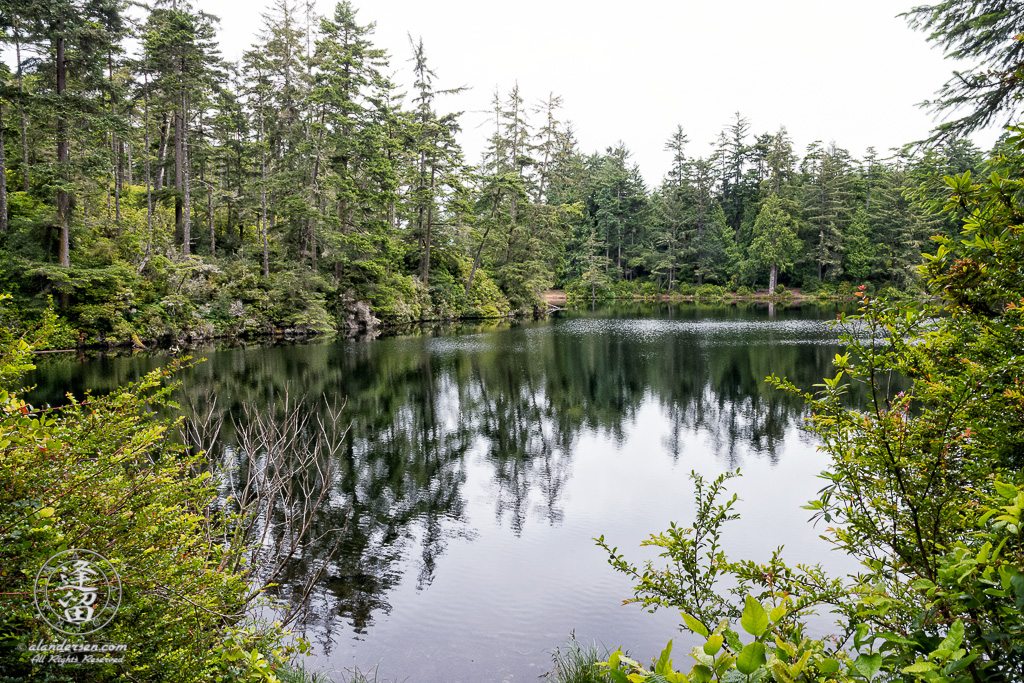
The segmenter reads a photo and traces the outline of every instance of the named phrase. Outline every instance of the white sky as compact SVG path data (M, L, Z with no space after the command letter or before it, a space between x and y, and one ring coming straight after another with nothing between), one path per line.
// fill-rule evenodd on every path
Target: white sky
M528 102L536 102L552 92L563 97L562 119L574 122L582 152L600 151L622 139L650 185L658 184L671 163L663 145L678 123L689 136L688 156L708 155L718 134L737 110L750 119L752 136L786 126L800 154L812 140L834 141L859 158L872 144L880 152L924 137L933 126L932 116L915 105L928 98L949 78L955 65L896 15L916 4L915 0L724 0L634 0L630 2L545 0L515 0L501 3L484 0L354 0L360 24L376 21L375 44L388 50L399 83L410 83L408 33L422 38L439 87L472 86L469 92L440 101L442 111L464 110L462 143L469 163L477 162L490 128L483 125L495 86L505 94L517 80ZM251 43L262 25L260 6L266 1L196 0L203 9L221 18L220 38L223 57L236 60ZM975 141L987 150L1000 133L996 130L976 134ZM316 0L320 14L333 14L334 0Z

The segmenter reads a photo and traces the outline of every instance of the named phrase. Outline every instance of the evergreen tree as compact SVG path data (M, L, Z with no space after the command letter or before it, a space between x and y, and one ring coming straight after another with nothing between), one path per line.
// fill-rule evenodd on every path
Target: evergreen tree
M36 90L31 96L52 118L52 128L56 146L54 174L47 184L56 188L56 203L59 232L59 265L70 267L70 235L71 201L75 178L70 152L72 136L91 130L89 126L74 125L98 113L97 101L87 95L102 91L104 59L112 36L120 33L122 22L120 5L110 0L26 0L17 7L18 20L10 13L10 22L25 31L25 43L32 45L45 56L36 68L48 73L49 88ZM69 91L69 84L77 89Z
M911 26L928 34L928 39L943 47L946 56L977 64L963 71L959 71L939 90L939 98L927 104L937 113L952 112L965 108L969 111L961 117L941 123L932 136L943 139L957 137L993 123L1012 123L1019 119L1019 102L1024 95L1024 41L1020 41L1021 19L1024 14L1024 3L1017 0L945 0L937 4L917 6L904 14Z
M810 147L803 163L804 184L803 189L803 214L809 229L809 257L816 265L818 282L822 281L826 274L833 278L841 275L843 244L843 235L852 220L854 195L851 157L847 151L836 147L834 142L822 150L815 142Z
M792 219L782 206L782 202L778 195L770 195L763 204L758 214L754 227L754 238L748 250L749 257L761 266L769 269L769 291L773 292L778 283L778 275L795 262L801 247L800 241L792 227Z

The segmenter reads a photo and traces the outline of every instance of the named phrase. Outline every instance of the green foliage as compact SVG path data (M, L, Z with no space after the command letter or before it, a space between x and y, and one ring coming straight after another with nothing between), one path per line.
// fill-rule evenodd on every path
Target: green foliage
M792 219L777 195L772 195L764 202L754 225L754 237L749 249L750 258L762 267L770 269L772 273L769 288L773 289L776 283L777 273L783 272L795 262L800 249L800 243L796 233L791 226Z
M869 296L862 285L858 315L838 317L847 350L834 358L835 373L807 392L773 375L768 381L804 400L812 410L811 425L831 459L821 476L826 485L806 507L827 526L823 537L860 562L862 571L843 580L827 578L818 567L787 567L777 551L766 565L729 560L717 551L721 525L730 519L731 502L717 503L725 478L706 490L697 477L697 513L693 528L681 533L676 526L644 543L659 546L670 563L664 570L649 563L642 573L599 538L613 566L636 580L632 602L682 609L685 626L708 641L692 654L697 662L684 679L664 665L670 647L649 672L615 652L606 663L610 680L818 680L857 681L873 679L987 683L1024 679L1024 456L1024 277L1024 237L1018 224L1023 195L1019 156L996 159L1003 173L993 173L985 183L972 182L970 173L946 179L952 193L943 210L965 218L960 242L937 235L938 249L922 270L932 298L912 306ZM802 618L809 610L826 606L840 618L840 635L824 642L804 639ZM852 384L868 392L865 406L851 406L848 395ZM736 618L755 642L744 644L728 624ZM853 290L845 281L835 291L842 296Z
M494 283L485 273L481 273L475 279L463 316L471 318L494 318L510 315L511 307L508 301Z
M658 295L659 291L657 284L649 281L641 283L638 293L640 297L646 298L650 298Z
M277 272L272 277L270 283L270 295L266 313L270 320L284 326L301 332L328 333L335 331L335 323L328 311L326 297L333 293L324 279L313 273L303 270Z
M109 559L122 577L124 594L117 617L103 630L104 641L129 643L123 663L89 668L89 681L133 679L194 681L227 680L275 681L273 668L292 651L282 645L282 631L252 618L258 595L243 567L249 549L230 543L231 517L217 507L215 483L202 459L172 445L167 437L171 424L155 417L155 410L167 405L172 387L166 381L181 364L174 363L104 397L86 396L58 409L28 406L15 388L19 375L31 367L32 342L24 339L6 339L0 349L0 534L6 605L0 617L0 653L7 675L34 677L46 675L49 666L29 662L30 653L15 647L29 642L62 640L37 617L32 600L32 583L40 566L56 552L70 548L96 549ZM52 331L54 316L48 315L38 333L44 337Z
M801 293L805 295L812 295L822 291L822 285L816 278L812 278L804 282L801 287Z
M638 603L652 611L658 607L670 607L684 611L688 623L693 620L707 631L724 618L737 616L739 611L724 598L719 596L717 583L726 558L721 548L721 528L724 523L739 518L732 509L737 499L734 495L724 503L715 502L724 490L726 481L739 473L728 473L721 475L708 486L699 474L691 472L695 487L697 507L694 524L689 528L680 528L673 523L667 531L652 536L640 545L663 549L659 556L668 559L670 570L666 571L655 567L653 562L648 562L642 572L606 543L603 536L596 539L597 544L607 551L612 567L637 581L633 597L624 602Z
M712 300L724 298L725 294L724 288L720 286L710 284L706 284L698 287L695 291L694 297L699 300Z

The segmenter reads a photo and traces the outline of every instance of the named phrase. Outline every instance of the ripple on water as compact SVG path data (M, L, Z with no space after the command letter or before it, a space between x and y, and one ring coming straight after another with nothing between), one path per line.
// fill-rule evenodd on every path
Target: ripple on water
M606 334L622 336L642 341L659 341L671 336L697 337L714 344L790 344L825 343L834 344L838 335L827 320L689 320L641 319L575 319L566 322L558 327L559 333L575 336L590 336L596 334Z

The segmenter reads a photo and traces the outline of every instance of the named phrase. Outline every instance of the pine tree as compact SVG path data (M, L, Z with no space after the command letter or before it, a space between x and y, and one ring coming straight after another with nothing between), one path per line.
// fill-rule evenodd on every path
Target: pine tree
M56 142L56 177L54 181L59 231L59 264L65 267L70 267L70 240L71 198L74 179L70 149L71 138L79 131L89 130L83 127L72 131L74 121L96 114L95 100L69 92L69 81L85 92L101 90L104 59L112 36L120 31L122 20L119 5L111 0L26 0L18 6L19 27L25 30L25 44L33 44L46 56L38 68L52 73L53 90L47 92L36 92L31 95L37 101L45 101L47 109L52 112L54 135Z
M1019 39L1024 4L1018 0L945 0L937 4L916 6L904 14L911 26L928 34L928 40L942 46L946 56L976 65L958 72L940 89L937 100L927 103L935 113L952 112L965 108L969 111L961 117L941 123L934 132L933 138L955 138L997 122L1011 123L1019 119L1019 102L1024 95L1024 42Z
M190 255L193 241L191 227L191 169L188 160L192 117L205 106L205 99L215 86L219 61L215 41L214 17L204 12L194 10L188 3L175 0L170 7L159 7L153 10L147 20L144 32L145 59L154 73L154 92L159 94L159 100L153 103L158 110L169 113L168 126L173 121L174 166L175 231L184 255Z
M841 273L843 246L843 236L853 217L855 195L853 191L854 179L851 158L847 151L837 147L833 141L827 148L821 149L816 142L810 146L803 162L804 183L803 188L803 215L809 227L809 258L815 263L819 282L827 275L837 278Z

